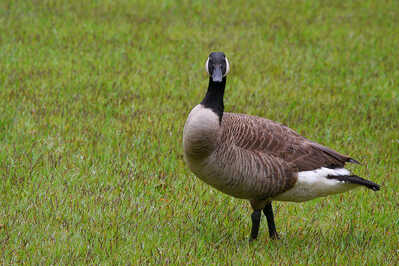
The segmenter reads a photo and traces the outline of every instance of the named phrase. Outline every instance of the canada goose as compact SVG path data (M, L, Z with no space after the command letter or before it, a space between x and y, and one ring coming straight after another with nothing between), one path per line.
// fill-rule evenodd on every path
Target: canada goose
M223 98L225 89L226 77L229 71L229 62L223 52L213 52L208 57L205 67L210 77L207 92L201 103L192 109L185 124L183 134L183 144L185 160L192 172L203 181L221 191L234 197L249 200L253 209L250 241L257 238L262 209L267 219L269 234L272 239L278 238L275 226L272 207L272 200L301 202L333 194L344 192L359 186L364 186L375 191L380 190L380 185L352 174L344 166L347 162L360 164L356 160L307 139L286 126L264 118L242 114L224 112Z

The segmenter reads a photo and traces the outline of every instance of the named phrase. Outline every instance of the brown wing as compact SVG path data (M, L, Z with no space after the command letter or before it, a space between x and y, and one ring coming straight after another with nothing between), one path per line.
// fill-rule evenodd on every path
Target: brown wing
M270 120L259 117L246 115L242 114L224 113L222 121L223 131L222 138L229 142L233 143L237 146L249 150L269 154L282 159L287 162L298 171L304 171L316 169L322 167L337 168L335 167L343 168L346 162L358 163L357 161L347 156L341 154L333 150L311 141L300 135L293 130L283 125Z

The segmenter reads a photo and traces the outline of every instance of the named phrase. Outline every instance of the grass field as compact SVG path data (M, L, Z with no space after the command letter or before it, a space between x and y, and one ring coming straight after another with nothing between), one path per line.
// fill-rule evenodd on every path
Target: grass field
M170 264L380 264L393 265L399 261L399 8L399 1L249 1L241 0L219 1L27 1L1 0L0 5L0 263L59 264L125 264L129 263ZM230 59L231 73L228 78L225 101L225 110L262 116L284 123L311 139L350 155L362 162L362 166L350 166L357 174L381 184L383 189L377 193L362 189L305 203L275 203L275 220L281 240L272 242L268 239L266 220L262 221L259 238L255 243L248 244L251 210L247 202L231 198L205 185L188 170L182 157L182 129L188 113L204 96L208 80L203 66L210 51L224 51Z

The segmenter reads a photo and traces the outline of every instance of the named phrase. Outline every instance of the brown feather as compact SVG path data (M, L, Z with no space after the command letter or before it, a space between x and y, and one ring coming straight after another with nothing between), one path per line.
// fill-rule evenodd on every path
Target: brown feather
M224 113L220 125L216 114L200 105L192 110L186 123L184 131L184 148L186 160L191 170L205 182L227 194L240 198L259 200L271 198L294 187L298 177L298 172L317 169L323 167L342 168L351 158L307 139L286 126L264 118L242 114Z
M269 186L273 189L267 189L264 185L264 191L265 195L270 196L283 192L292 187L296 181L296 172L312 170L323 167L334 168L342 168L351 158L307 139L291 129L279 123L264 118L242 114L238 114L225 112L221 123L222 131L220 142L219 149L224 151L234 146L246 157L241 162L248 160L249 157L255 157L259 168L263 168L266 172L263 176L268 179ZM271 183L276 183L272 186L271 187Z

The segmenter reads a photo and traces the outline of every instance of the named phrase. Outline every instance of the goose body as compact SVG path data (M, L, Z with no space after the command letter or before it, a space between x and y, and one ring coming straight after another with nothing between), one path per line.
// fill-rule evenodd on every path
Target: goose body
M375 191L379 189L379 185L352 174L344 168L346 163L358 163L356 160L307 139L291 129L279 123L263 118L249 115L224 112L223 99L227 75L229 68L228 60L223 53L211 53L206 64L207 72L211 75L207 93L203 101L192 109L185 124L183 134L183 144L185 160L193 173L204 182L233 197L249 200L253 209L251 239L256 239L258 232L261 210L263 210L268 220L269 230L271 238L277 238L271 204L273 200L300 202L347 191L360 186L364 186Z

